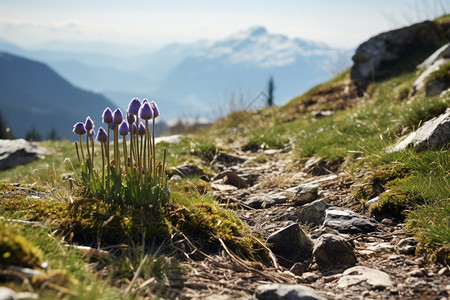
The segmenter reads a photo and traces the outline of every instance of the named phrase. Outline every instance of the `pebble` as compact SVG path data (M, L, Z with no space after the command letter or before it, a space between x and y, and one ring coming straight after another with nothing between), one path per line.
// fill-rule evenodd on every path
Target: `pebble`
M303 272L302 278L306 281L304 282L311 283L319 279L320 277L316 274L312 272L305 272L304 274Z
M400 260L402 257L401 255L392 254L394 255L391 255L387 258L392 261Z
M422 269L418 269L408 272L408 275L414 277L421 277L425 276L425 275Z
M443 267L443 268L439 270L437 274L441 276L447 273L448 272L448 268L447 267Z

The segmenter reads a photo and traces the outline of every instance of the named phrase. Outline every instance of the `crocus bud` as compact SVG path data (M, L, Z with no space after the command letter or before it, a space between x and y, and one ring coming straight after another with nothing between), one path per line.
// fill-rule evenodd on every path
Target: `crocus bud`
M128 109L128 113L132 114L133 115L137 115L140 107L141 105L141 103L138 98L133 98L131 102L129 104Z
M94 128L94 124L91 118L88 116L86 119L85 124L85 128L88 132L88 134L90 130Z
M139 126L138 130L138 134L141 136L144 136L146 131L145 128L144 124L142 123L140 123Z
M106 131L101 127L100 127L97 134L96 140L101 143L105 143L107 141L108 137Z
M86 133L86 129L84 124L81 122L76 123L73 127L73 132L78 135L80 135L80 136L85 134Z
M144 102L139 111L139 115L141 119L146 120L152 119L153 117L153 111L148 102Z
M114 111L113 115L113 119L115 124L121 124L123 121L123 116L122 111L118 108Z
M103 124L104 123L109 124L113 122L113 116L112 112L108 106L104 111L102 117Z
M146 98L144 98L142 102L142 104L147 103L148 103L148 99Z
M153 100L152 102L151 100L150 105L152 109L154 114L154 118L158 117L160 114L159 109L157 105Z
M133 124L132 125L132 133L135 134L137 133L137 127L135 123Z
M129 124L133 124L135 121L135 116L132 114L128 112L127 115L127 120Z
M87 131L87 135L90 137L93 137L95 134L95 130L93 129L91 129Z
M129 127L127 122L122 122L119 127L119 134L123 136L127 135L129 132Z

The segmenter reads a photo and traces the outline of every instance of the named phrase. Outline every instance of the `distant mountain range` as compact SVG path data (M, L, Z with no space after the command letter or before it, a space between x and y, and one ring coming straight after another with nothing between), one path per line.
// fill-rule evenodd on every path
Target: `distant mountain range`
M132 97L151 98L157 101L165 119L201 117L215 118L220 107L227 107L233 95L241 95L246 103L265 89L269 78L273 77L275 84L275 104L283 104L315 85L328 79L335 73L350 65L352 51L333 48L321 43L299 39L292 39L280 34L272 34L262 27L254 27L215 42L201 41L189 44L171 44L151 53L138 55L132 50L129 57L111 55L110 51L104 55L98 44L93 44L89 51L63 51L69 45L60 45L56 42L46 45L47 49L35 50L26 50L0 39L0 50L44 62L76 86L103 94L110 99L118 106L125 108Z
M84 121L89 114L100 125L102 112L107 106L114 108L114 104L102 95L80 89L74 86L59 75L45 64L9 54L0 52L0 108L3 118L11 129L14 137L21 138L34 129L44 138L53 130L58 136L70 139L77 138L71 131L74 124L79 121Z

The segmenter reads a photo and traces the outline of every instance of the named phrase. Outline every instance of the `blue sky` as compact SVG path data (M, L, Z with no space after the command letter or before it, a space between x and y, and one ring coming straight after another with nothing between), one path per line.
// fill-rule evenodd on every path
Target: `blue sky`
M98 41L118 43L125 43L131 46L152 48L154 49L171 42L191 42L202 39L216 40L256 25L265 26L270 32L284 34L289 36L322 41L337 47L354 47L375 34L425 19L434 17L445 11L450 12L450 0L290 0L167 0L163 1L143 0L131 0L127 1L109 0L1 0L0 4L0 37L22 46L34 46L55 40L66 42L85 42Z

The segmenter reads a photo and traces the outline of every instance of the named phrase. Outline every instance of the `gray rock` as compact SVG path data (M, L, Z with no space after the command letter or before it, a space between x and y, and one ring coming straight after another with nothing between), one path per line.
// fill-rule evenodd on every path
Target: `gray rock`
M388 152L393 152L402 151L412 144L415 151L421 151L435 148L439 148L449 143L450 141L450 108L447 108L446 112L439 116L425 122L418 130L412 133L405 138L401 140L394 146L387 149Z
M198 165L189 164L185 163L185 164L178 166L174 168L169 169L172 173L180 176L184 178L184 177L195 176L200 176L204 174L202 168L197 166Z
M376 197L375 197L369 200L365 203L365 212L369 211L371 205L372 205L378 202L379 198L378 196Z
M413 270L407 273L411 277L423 277L427 274L421 269L416 269L414 270Z
M270 249L276 254L290 261L295 262L306 260L311 258L313 244L309 237L308 237L297 223L295 223L281 229L274 233L269 236L266 241L269 245Z
M336 230L341 233L355 234L358 233L367 233L371 232L378 231L378 227L376 222L370 219L365 216L360 215L350 211L342 210L334 208L326 209L326 213L325 220L323 226Z
M273 284L265 284L257 287L255 291L256 298L260 300L325 300L325 298L319 294L313 289L309 287L302 285Z
M46 149L35 144L27 141L23 139L19 139L15 140L0 140L0 170L2 170L29 163L37 159L41 158L49 152Z
M292 200L296 205L301 205L305 204L310 203L318 198L318 185L312 184L305 184L298 186L298 189L295 195Z
M223 183L237 187L239 189L248 187L248 185L236 172L230 171L226 171L220 173L213 178L214 182L216 180L223 179Z
M433 86L426 86L427 80L432 73L437 71L441 68L440 67L447 63L450 59L443 59L443 58L436 61L420 74L420 76L414 81L413 86L413 94L414 94L418 91L424 88L426 88L426 96L432 96L437 95L444 91L448 87L445 83L439 86L431 85Z
M414 238L410 237L411 238L405 238L399 241L399 242L396 246L396 251L397 249L398 253L407 255L414 254L418 243Z
M370 81L380 79L391 73L391 68L392 64L398 61L413 49L425 47L437 47L439 44L439 37L445 29L437 26L435 22L425 21L410 26L387 32L378 35L361 44L357 49L353 58L354 64L351 69L351 78L359 88L359 94L362 95L367 85Z
M320 276L313 272L305 272L304 274L303 272L302 279L303 279L305 283L311 283L317 281L320 277Z
M450 43L447 43L441 47L431 55L423 62L417 66L417 69L428 68L436 62L437 60L445 58L450 58Z
M243 201L242 202L246 205L256 209L267 208L268 208L275 205L277 201L268 195L264 194L253 194L255 195L250 195Z
M348 269L344 271L343 275L338 281L338 288L346 288L350 286L357 285L362 283L366 283L370 285L372 289L383 290L394 286L388 274L384 272L366 267L362 266L356 266Z
M316 200L311 203L306 204L300 207L300 209L297 215L299 221L303 223L312 223L316 225L320 225L324 222L325 218L325 214L326 210L329 206L324 200L320 199Z
M348 267L353 266L357 263L356 257L353 251L353 247L342 237L337 235L329 234L324 234L315 241L313 251L313 257L315 258L316 262L321 270L324 270L337 267Z

